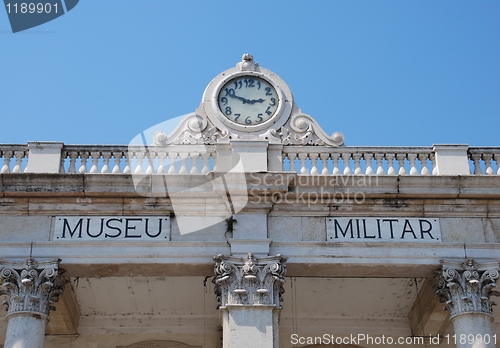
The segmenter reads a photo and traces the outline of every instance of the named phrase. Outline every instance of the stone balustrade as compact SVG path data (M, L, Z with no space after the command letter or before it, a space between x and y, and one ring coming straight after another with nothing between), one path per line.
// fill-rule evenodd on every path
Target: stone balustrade
M78 174L203 174L216 170L218 145L181 145L159 146L93 145L67 145L61 144L59 173ZM306 175L443 175L438 171L439 165L436 154L438 150L432 147L355 147L343 146L337 147L323 146L283 145L281 170ZM467 147L463 156L469 167L456 174L487 175L500 175L500 166L498 162L500 155L500 147ZM0 174L36 172L36 168L29 167L29 158L32 151L30 146L22 144L0 144Z
M178 145L165 147L161 146L151 146L147 147L139 146L95 145L90 146L80 145L65 145L63 149L60 173L122 174L205 174L213 170L214 146Z
M436 163L433 150L429 147L337 147L285 146L283 152L285 170L302 174L325 175L331 174L336 175L359 175L363 174L370 175L427 175L436 174Z
M27 160L28 154L28 145L16 144L0 144L0 174L15 173L22 173L26 167Z
M500 167L499 163L500 157L500 148L496 147L471 147L468 151L469 159L472 165L473 169L471 169L472 174L477 175L483 174L492 175L500 175Z

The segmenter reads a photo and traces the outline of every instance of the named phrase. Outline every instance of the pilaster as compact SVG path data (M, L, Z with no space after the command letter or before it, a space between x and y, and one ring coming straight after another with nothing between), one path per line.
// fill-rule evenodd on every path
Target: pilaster
M285 263L287 259L280 255L268 257L257 258L250 252L246 257L240 258L221 255L214 257L215 265L215 291L221 312L221 318L223 330L223 348L251 347L274 348L279 348L278 331L278 325L281 297L284 291L283 286L286 269Z
M495 348L494 340L485 340L485 337L493 338L492 323L492 307L495 303L490 298L491 294L499 297L500 293L494 290L499 276L498 269L498 262L478 263L473 259L467 259L463 262L442 261L442 268L437 272L435 292L439 295L440 299L448 305L444 308L450 311L450 320L453 324L457 340L457 348ZM461 341L461 337L467 338Z
M4 348L39 348L43 347L45 328L51 310L55 308L51 305L57 301L59 296L62 292L62 286L61 279L58 273L58 267L60 260L38 261L30 257L23 262L9 262L4 260L0 261L0 283L5 290L0 290L0 294L8 294L7 309L7 316L8 324Z

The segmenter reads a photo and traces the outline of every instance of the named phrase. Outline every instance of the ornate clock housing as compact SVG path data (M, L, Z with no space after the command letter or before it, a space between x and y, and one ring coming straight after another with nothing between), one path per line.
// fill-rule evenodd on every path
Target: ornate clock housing
M289 118L292 110L293 98L290 90L284 81L273 72L258 66L251 55L245 54L242 61L234 68L226 70L213 79L204 92L202 104L205 113L211 122L219 129L228 133L230 138L253 137L257 138L270 130L277 131Z
M277 112L280 101L278 93L271 83L259 76L255 75L242 75L231 79L223 85L219 91L218 99L217 99L219 110L226 118L235 123L248 126L255 125L265 122L271 118Z
M224 144L231 144L231 148L242 153L260 153L266 150L268 145L318 145L341 146L345 143L343 133L335 132L330 136L326 134L312 117L303 113L294 103L292 94L286 83L277 75L271 71L260 67L249 54L244 54L242 62L237 63L236 67L224 71L214 78L205 89L200 107L193 113L186 115L175 129L168 135L161 131L155 133L153 139L155 145L165 146L175 144L196 144L201 145ZM277 151L270 156L271 162L281 157L281 152ZM258 168L268 167L263 165Z

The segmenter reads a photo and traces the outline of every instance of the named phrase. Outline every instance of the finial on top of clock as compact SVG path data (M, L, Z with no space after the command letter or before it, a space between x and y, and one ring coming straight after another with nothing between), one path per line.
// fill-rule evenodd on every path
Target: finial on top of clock
M242 62L237 63L237 67L239 67L241 71L260 71L258 63L254 62L253 57L251 54L245 53L242 57Z

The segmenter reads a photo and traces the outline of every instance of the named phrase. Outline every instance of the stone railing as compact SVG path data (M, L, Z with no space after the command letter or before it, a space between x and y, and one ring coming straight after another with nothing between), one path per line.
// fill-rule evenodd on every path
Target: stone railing
M470 147L468 151L468 156L472 167L471 172L475 175L485 174L490 175L500 175L500 147Z
M28 145L16 144L0 144L0 174L13 173L20 173L24 172L27 165L28 151Z
M62 150L61 173L122 174L205 174L213 170L214 146L178 145L165 147L159 146L151 146L147 147L139 146L93 145L65 145Z
M433 149L429 147L336 147L304 146L285 146L283 150L284 169L293 172L304 174L326 175L330 174L359 175L363 174L370 175L427 175L436 174L436 163Z
M447 145L428 147L347 147L290 145L281 147L281 163L276 164L268 171L287 171L305 175L469 175L500 175L500 147L474 147ZM27 145L19 144L0 144L0 173L44 172L78 174L202 174L217 170L217 155L222 150L227 151L229 145L180 145L158 146L92 145L66 145L59 143L59 148L54 149L54 143L50 143L51 157L44 157L44 143L36 143L36 147L31 143ZM56 161L54 171L36 170L40 163L51 162ZM458 172L453 165L460 161L460 168Z

